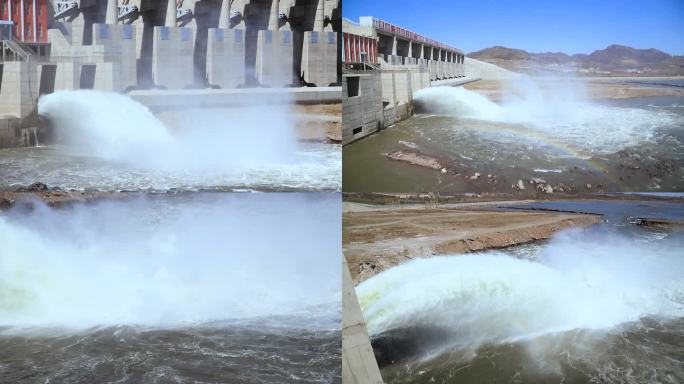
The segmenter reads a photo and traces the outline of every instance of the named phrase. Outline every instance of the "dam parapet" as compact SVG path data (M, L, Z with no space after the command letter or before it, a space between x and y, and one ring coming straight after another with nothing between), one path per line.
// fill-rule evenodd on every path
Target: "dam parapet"
M417 33L374 17L366 16L360 18L359 23L343 18L342 58L343 66L343 144L347 144L408 118L413 114L413 92L435 85L459 85L477 79L472 77L466 77L465 66L465 56L463 51Z

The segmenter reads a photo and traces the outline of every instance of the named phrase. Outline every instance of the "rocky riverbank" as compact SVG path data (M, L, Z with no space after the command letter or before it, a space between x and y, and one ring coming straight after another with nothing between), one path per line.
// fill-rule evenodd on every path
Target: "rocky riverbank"
M52 188L41 182L37 182L27 186L19 186L4 190L0 190L0 210L6 210L17 204L30 204L39 201L54 207L66 204L91 201L105 199L126 198L138 195L140 193L128 192L108 192L92 191L62 190L58 188Z

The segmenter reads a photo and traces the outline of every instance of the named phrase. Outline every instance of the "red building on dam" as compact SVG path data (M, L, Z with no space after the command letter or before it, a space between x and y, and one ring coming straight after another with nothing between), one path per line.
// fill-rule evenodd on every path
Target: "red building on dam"
M48 16L48 8L47 4L48 0L0 0L0 40L11 40L25 42L43 43L47 42Z

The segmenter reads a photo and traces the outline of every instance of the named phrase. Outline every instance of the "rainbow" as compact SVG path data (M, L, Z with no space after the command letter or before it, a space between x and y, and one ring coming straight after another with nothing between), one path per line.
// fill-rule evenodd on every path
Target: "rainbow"
M590 170L611 182L614 186L618 186L620 190L627 189L625 182L612 175L604 165L594 160L581 149L570 144L558 141L539 131L528 129L521 125L508 124L502 123L497 123L490 125L480 125L473 127L466 125L459 125L458 129L463 129L473 131L481 131L497 133L505 133L552 148L565 155L582 161L586 169ZM480 122L486 122L482 120L474 119Z

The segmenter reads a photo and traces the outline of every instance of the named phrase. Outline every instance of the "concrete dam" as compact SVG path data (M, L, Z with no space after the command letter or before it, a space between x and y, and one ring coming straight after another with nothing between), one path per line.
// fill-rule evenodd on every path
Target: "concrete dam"
M371 16L360 17L359 23L347 19L343 19L343 47L342 51L343 71L343 144L350 143L407 118L412 114L413 93L421 89L437 85L458 85L478 79L473 76L466 76L465 65L465 56L464 51L410 30Z
M216 105L266 97L273 92L281 95L269 98L298 103L338 102L340 98L341 66L339 51L342 25L340 0L180 0L176 1L128 0L6 0L0 8L0 36L2 52L0 60L0 147L32 145L36 131L35 109L38 97L60 90L90 89L113 92L124 92L152 108ZM255 88L270 88L275 92L261 91Z

